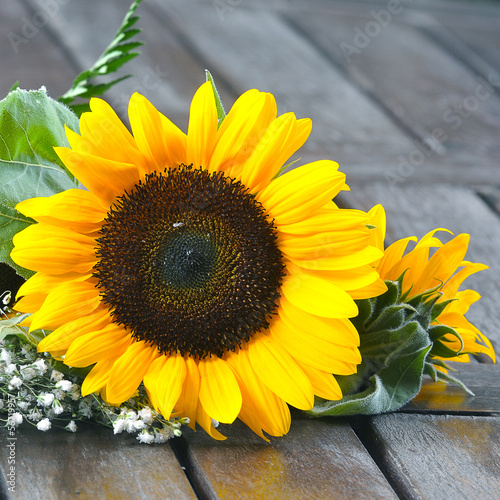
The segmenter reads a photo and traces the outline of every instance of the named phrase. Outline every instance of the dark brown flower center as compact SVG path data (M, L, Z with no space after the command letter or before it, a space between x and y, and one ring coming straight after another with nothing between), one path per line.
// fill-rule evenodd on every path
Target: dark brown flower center
M220 172L212 173L182 165L162 173L154 172L119 198L107 214L98 239L96 252L98 263L94 269L102 299L110 308L114 321L125 326L138 340L145 340L157 346L162 353L174 351L201 357L212 355L222 356L226 351L234 349L260 329L268 327L270 319L276 309L284 268L273 222L269 221L263 208L241 183Z

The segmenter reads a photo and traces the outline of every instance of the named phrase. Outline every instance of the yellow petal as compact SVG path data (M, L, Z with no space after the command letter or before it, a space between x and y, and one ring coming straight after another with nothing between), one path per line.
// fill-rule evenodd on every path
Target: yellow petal
M135 186L142 177L141 170L139 166L129 163L118 162L97 156L71 150L72 149L61 147L55 147L54 150L65 165L84 186L98 198L103 207L110 207L117 197L123 194L125 190L129 190Z
M228 353L227 358L228 362L239 376L240 385L243 397L243 405L248 411L242 416L240 413L240 418L256 432L262 438L259 427L272 436L281 436L286 434L289 430L291 422L291 415L287 404L264 384L263 384L252 367L247 349L241 349L236 353ZM257 418L258 426L254 419L246 414L251 413Z
M312 127L312 123L310 119L297 120L293 113L287 113L275 119L267 128L264 134L255 148L252 154L242 166L241 177L242 182L253 192L259 191L267 186L271 180L294 152L298 150L305 142L310 133Z
M212 86L210 82L205 82L198 90L193 98L191 105L187 139L187 164L193 164L194 168L202 167L206 168L209 164L216 138L217 132L218 120L214 94Z
M354 301L349 294L329 281L313 275L304 270L300 271L294 270L292 274L286 276L281 288L283 295L295 306L311 314L331 318L344 318L353 317L358 314L358 308Z
M99 306L100 302L99 294L96 288L91 284L87 282L70 282L61 284L50 292L40 310L32 316L31 331L41 328L49 329L53 330L76 318L85 316L91 314Z
M185 147L186 139L185 134L163 115L143 96L135 92L131 98L129 104L129 118L133 134L140 150L148 159L149 167L149 171L155 170L162 171L167 167L173 167L179 165L179 160L183 161L185 156Z
M274 320L270 327L271 337L275 343L284 349L296 360L323 371L331 373L336 373L344 375L344 368L346 364L353 365L358 365L361 361L361 356L356 346L344 346L330 342L319 336L315 336L311 330L307 325L299 324L295 324L281 320ZM341 372L336 371L339 367Z
M293 406L300 409L305 410L312 408L314 401L314 396L312 386L309 380L304 373L290 355L282 348L265 335L255 335L249 343L248 348L249 358L252 366L260 380L272 391L279 397Z
M156 347L148 346L143 340L132 344L116 361L113 365L106 387L106 396L108 404L118 405L132 397L141 382L151 363L160 355Z
M217 139L208 169L210 172L217 171L224 171L232 177L238 177L244 162L252 153L261 137L271 121L276 118L276 103L272 95L252 89L246 92L238 98L224 119L217 133Z
M343 399L342 391L336 379L331 373L327 373L303 363L299 360L297 360L298 365L299 365L311 382L315 394L322 398L332 401Z
M78 317L65 323L61 326L53 331L38 344L37 348L39 352L65 351L69 348L72 342L80 336L93 331L99 330L106 326L111 320L109 313L105 307L99 307L90 314Z
M96 363L89 373L86 377L82 385L81 390L82 397L100 390L105 386L109 378L113 365L117 358L109 358Z
M467 251L468 244L471 236L467 234L460 234L435 252L429 260L424 269L419 279L416 280L412 289L412 295L418 294L441 283L445 283L452 275L463 260Z
M262 191L258 193L257 198L267 210L270 217L274 219L277 225L296 223L307 218L317 210L322 207L336 195L345 183L345 174L338 172L338 164L331 161L324 160L305 165L295 169L275 179Z
M95 363L104 359L115 358L123 354L133 341L129 333L120 325L114 323L110 323L103 328L81 335L72 342L65 356L65 363L74 367L85 367Z
M149 367L147 372L144 376L143 380L144 386L147 392L149 399L155 410L159 413L161 413L159 391L162 380L161 382L160 374L167 360L167 356L161 355L152 362Z
M227 423L232 423L237 417L242 405L242 396L235 377L229 365L223 359L216 357L201 359L199 363L200 377L200 385L199 400L205 411L214 419L220 422Z
M193 429L195 429L196 416L199 399L200 377L198 366L195 360L189 356L185 358L186 372L186 376L183 385L182 390L176 405L176 411L180 412L181 416L187 416L190 420L189 426Z
M161 412L165 418L169 418L180 396L182 388L187 372L186 364L184 358L178 354L168 356L158 376L157 387L156 392Z
M280 301L280 309L279 314L285 321L306 327L317 336L339 345L358 347L360 343L359 335L356 329L349 319L339 318L325 318L310 314L295 306L283 296Z

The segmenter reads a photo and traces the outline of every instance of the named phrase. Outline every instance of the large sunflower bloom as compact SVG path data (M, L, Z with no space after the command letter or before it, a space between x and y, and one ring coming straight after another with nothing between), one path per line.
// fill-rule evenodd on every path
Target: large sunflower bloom
M464 317L471 305L480 299L480 294L473 290L459 290L465 279L475 273L489 268L484 264L471 262L464 260L466 255L470 238L468 234L460 234L444 244L434 235L439 231L452 232L446 229L440 228L431 231L419 240L414 236L401 239L386 248L383 257L375 266L382 279L396 281L403 275L401 292L407 302L417 296L433 290L440 294L436 304L448 302L431 325L443 325L453 328L459 335L462 342L455 336L448 334L438 340L451 351L456 352L457 356L445 357L449 361L470 362L469 354L484 353L495 362L495 355L491 341ZM372 243L382 249L385 233L385 213L380 205L371 210L372 222L378 229L372 233ZM416 242L414 248L406 253L409 242ZM439 359L446 359L439 356L432 356Z
M60 159L88 190L69 190L47 198L33 198L20 203L17 210L39 222L15 235L12 257L19 265L37 272L19 291L16 310L33 313L30 328L53 330L38 346L73 367L93 366L82 385L82 395L99 391L107 402L117 405L133 396L142 381L155 408L167 418L172 414L189 417L193 429L196 421L214 438L224 438L212 425L212 420L230 424L238 417L260 436L286 434L290 424L289 404L300 409L311 409L315 394L332 400L343 397L333 374L351 375L360 361L358 333L348 319L358 314L354 298L370 297L384 291L384 284L369 264L382 255L370 242L369 215L361 211L340 209L330 200L347 185L335 162L325 160L309 164L276 177L283 164L307 140L312 122L287 113L278 117L273 95L252 90L242 94L219 126L212 84L204 83L193 97L187 136L142 96L134 93L128 106L132 135L106 102L94 98L80 122L80 134L66 130L71 148L55 148Z

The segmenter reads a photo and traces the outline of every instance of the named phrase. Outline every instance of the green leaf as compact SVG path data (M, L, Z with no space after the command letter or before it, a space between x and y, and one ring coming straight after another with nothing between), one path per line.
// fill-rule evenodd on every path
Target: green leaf
M12 240L15 234L34 222L17 211L15 207L20 201L39 196L49 196L67 189L78 187L78 182L64 166L54 151L54 146L68 146L64 128L65 124L74 131L78 131L78 121L75 115L65 106L47 96L44 88L37 91L14 90L0 104L0 262L6 263L15 269L17 273L27 279L33 274L15 264L9 256L13 247Z
M17 336L20 335L24 335L25 332L17 325L29 316L31 314L23 314L21 315L15 316L11 318L0 320L0 341L3 341L4 338L9 335L13 335Z
M205 70L206 81L210 81L212 85L213 90L216 103L216 107L218 116L218 126L219 128L226 115L223 104L218 91L215 84L213 77L209 71Z
M135 49L143 45L141 41L129 42L128 41L142 31L133 27L140 17L134 15L137 8L142 0L135 0L131 5L120 27L113 40L91 68L79 74L75 79L71 88L62 96L58 100L63 103L69 105L78 116L83 112L87 110L87 103L73 104L74 100L78 98L91 99L89 98L101 95L113 86L132 75L127 75L113 80L107 83L101 83L97 84L92 81L96 78L107 75L115 72L125 64L137 56L140 52L134 52Z
M371 415L398 410L417 395L420 390L425 359L431 346L426 346L412 353L403 354L395 358L394 362L370 378L370 386L362 392L352 395L348 395L339 401L329 401L323 400L317 401L313 409L306 412L313 417L331 416L342 416L362 414Z

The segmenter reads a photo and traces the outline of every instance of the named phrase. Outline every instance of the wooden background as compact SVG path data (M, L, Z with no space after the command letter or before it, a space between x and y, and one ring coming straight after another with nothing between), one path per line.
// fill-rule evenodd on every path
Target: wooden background
M367 0L145 0L138 9L144 52L124 69L134 75L106 96L124 118L130 93L139 91L186 131L189 104L195 91L204 80L204 68L211 70L228 109L240 93L252 87L275 94L280 112L290 111L313 120L313 134L298 156L303 162L325 158L338 160L352 190L340 199L342 205L365 209L382 202L388 215L388 241L411 235L421 236L437 226L471 234L469 260L488 264L492 268L468 279L467 284L484 295L467 316L500 348L500 139L500 5L494 2ZM87 429L83 435L18 433L23 472L16 498L191 498L244 498L500 498L500 465L499 376L497 367L478 365L467 370L479 399L426 388L420 401L407 409L414 413L381 416L365 420L294 421L290 435L266 445L238 424L223 430L231 436L225 443L215 444L201 433L188 433L171 447L144 447L127 438L113 437L105 430ZM0 1L0 95L5 95L16 79L24 89L45 86L54 98L67 90L76 74L91 65L113 37L129 5L129 0L34 0Z

